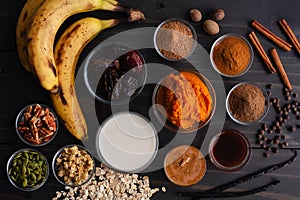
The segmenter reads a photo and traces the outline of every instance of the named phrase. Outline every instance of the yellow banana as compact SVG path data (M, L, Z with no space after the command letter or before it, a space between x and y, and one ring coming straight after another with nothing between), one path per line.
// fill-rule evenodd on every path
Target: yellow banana
M44 2L38 10L33 18L31 26L27 34L27 41L28 45L27 47L29 59L33 72L36 76L42 87L54 93L58 91L58 82L56 65L54 59L53 46L55 38L57 31L63 22L70 16L77 13L85 12L95 10L121 10L117 3L112 5L113 0L109 0L109 2L102 0L49 0Z
M55 109L65 126L73 136L80 140L87 139L87 125L77 99L74 83L77 61L81 52L88 42L89 42L98 34L105 29L116 25L119 21L114 19L108 20L100 20L96 18L88 17L77 21L68 28L59 39L55 48L54 54L58 75L58 94L51 93L50 95Z
M23 7L18 19L16 29L16 42L17 50L21 64L27 71L31 71L31 67L28 60L27 50L26 45L27 47L26 40L26 36L27 30L31 23L32 18L37 10L42 4L46 0L27 0L27 1Z

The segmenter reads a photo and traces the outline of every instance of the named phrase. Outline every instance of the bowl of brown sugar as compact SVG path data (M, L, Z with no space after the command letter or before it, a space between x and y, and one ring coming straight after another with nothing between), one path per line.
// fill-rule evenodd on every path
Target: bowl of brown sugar
M197 41L197 36L196 32L189 22L184 20L175 18L171 18L164 21L158 26L154 34L154 45L156 50L160 56L169 61L180 61L185 59L189 57L194 51L196 47Z
M217 39L212 46L210 54L210 59L213 66L216 71L223 76L228 77L236 77L244 75L248 71L252 64L253 60L253 50L250 44L243 36L235 34L225 34Z
M265 90L256 83L244 82L236 85L230 90L227 96L226 101L226 107L228 115L236 122L243 125L250 125L258 122L262 120L266 115L269 109L269 97Z

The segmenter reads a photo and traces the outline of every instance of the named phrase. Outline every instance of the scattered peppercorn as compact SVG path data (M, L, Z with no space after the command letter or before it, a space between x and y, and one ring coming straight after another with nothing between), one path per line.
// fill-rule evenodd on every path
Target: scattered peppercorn
M266 85L267 89L272 89L273 87L273 85L272 84L268 84Z
M269 153L265 152L263 155L266 157L269 157Z

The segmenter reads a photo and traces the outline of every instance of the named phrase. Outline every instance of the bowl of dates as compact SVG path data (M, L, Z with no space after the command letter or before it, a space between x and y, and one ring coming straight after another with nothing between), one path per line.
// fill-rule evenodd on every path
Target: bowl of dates
M139 51L122 44L114 43L115 44L99 45L91 51L84 63L84 78L85 84L90 93L99 101L106 104L123 104L128 103L140 94L146 81L147 75L147 71L144 58Z

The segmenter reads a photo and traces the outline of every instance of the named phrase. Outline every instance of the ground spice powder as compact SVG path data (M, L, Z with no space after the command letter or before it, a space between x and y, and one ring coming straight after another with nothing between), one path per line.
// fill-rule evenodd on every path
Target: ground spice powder
M240 121L245 122L252 122L257 120L263 115L265 107L265 98L261 90L256 86L252 84L243 84L234 89L231 93L229 97L229 107L230 111L234 118L235 118Z
M221 73L228 75L238 75L244 72L248 66L251 58L250 48L244 40L240 38L232 36L225 38L221 41L214 47L213 54L213 60L216 66Z
M162 55L169 59L174 60L180 60L189 56L193 49L194 43L193 34L191 30L188 26L181 22L175 20L167 23L162 26L157 33L156 39L156 43L158 48Z

